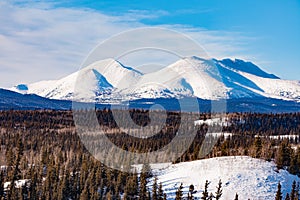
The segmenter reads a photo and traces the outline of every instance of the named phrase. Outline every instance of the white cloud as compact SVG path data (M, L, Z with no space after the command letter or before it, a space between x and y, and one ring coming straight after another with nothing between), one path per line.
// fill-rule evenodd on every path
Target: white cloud
M109 16L93 10L88 9L60 8L43 3L36 6L26 6L7 2L0 3L0 67L1 71L0 78L1 82L0 87L10 87L18 83L27 83L42 80L59 78L77 70L84 59L95 46L102 41L122 31L145 26L139 22L142 19L169 14L162 11L150 14L145 11L137 11L133 10L122 16ZM245 38L238 33L215 31L211 31L177 25L166 25L162 27L174 29L185 33L193 38L204 47L210 56L219 58L239 56L243 46L242 42L250 38Z

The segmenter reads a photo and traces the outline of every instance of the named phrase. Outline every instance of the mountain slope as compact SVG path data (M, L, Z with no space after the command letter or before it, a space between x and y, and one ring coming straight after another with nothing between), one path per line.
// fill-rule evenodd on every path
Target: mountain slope
M260 77L267 78L275 79L279 79L279 77L278 77L273 74L269 74L260 69L259 67L250 62L246 62L242 60L238 59L233 60L229 59L224 59L220 61L214 60L222 64L236 70L243 72L244 72L255 75Z
M223 192L222 199L234 199L236 192L239 196L239 199L266 200L270 200L274 199L276 194L278 181L280 181L282 185L282 191L284 195L291 190L293 180L300 181L298 177L290 174L285 170L277 170L275 163L252 158L244 156L245 157L222 157L182 163L176 164L156 164L150 165L158 177L158 183L162 183L164 191L168 194L168 199L175 199L175 193L181 183L183 183L184 189L184 196L187 196L187 192L190 185L193 184L198 192L194 195L200 198L202 194L206 180L210 181L209 192L215 192L219 180L222 179Z
M118 61L111 59L99 61L79 71L59 80L44 81L27 85L22 84L10 89L22 93L29 93L37 94L44 97L55 99L64 99L88 102L95 101L99 103L108 102L120 102L124 100L132 100L148 98L171 98L196 97L209 100L264 97L278 99L300 101L300 81L293 81L283 80L272 74L268 74L252 63L239 60L232 60L228 59L220 60L213 59L209 60L200 58L194 56L181 59L174 63L162 69L152 73L144 74L130 67L126 67Z

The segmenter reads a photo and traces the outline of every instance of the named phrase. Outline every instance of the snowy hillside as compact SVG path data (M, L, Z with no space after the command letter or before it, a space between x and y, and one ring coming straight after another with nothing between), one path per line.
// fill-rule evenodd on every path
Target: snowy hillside
M128 100L150 98L170 98L187 97L191 96L209 100L266 97L271 98L289 100L300 101L300 82L284 80L280 79L274 75L264 72L257 66L250 62L245 62L241 60L232 60L228 59L220 60L213 59L207 60L193 56L194 57L183 58L172 64L162 69L152 73L144 74L132 68L126 66L117 61L110 59L99 61L77 72L58 80L44 81L31 84L21 84L9 89L22 93L33 93L47 98L56 99L76 100L79 101L113 102L120 100Z
M300 181L298 177L290 174L284 170L277 171L277 169L274 163L243 156L241 157L222 157L175 164L156 164L152 165L154 172L158 177L158 183L162 183L164 189L168 196L168 199L174 199L176 191L181 183L183 183L184 189L184 196L187 196L187 192L190 185L193 184L197 190L196 197L201 197L206 179L210 181L209 192L215 192L219 180L221 179L223 184L223 195L221 199L234 199L236 192L239 196L239 199L264 200L273 200L277 189L277 185L280 180L282 187L282 191L284 195L291 190L293 180ZM161 169L163 165L165 167Z

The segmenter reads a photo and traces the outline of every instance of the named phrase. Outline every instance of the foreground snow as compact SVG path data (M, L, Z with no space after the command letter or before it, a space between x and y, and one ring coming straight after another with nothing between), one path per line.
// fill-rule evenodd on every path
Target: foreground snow
M183 184L185 197L187 194L188 188L190 184L194 184L195 190L199 191L194 195L200 199L204 187L205 181L208 180L211 182L209 186L209 192L215 192L219 180L221 179L223 184L223 193L222 200L234 199L236 193L238 193L240 199L263 200L274 199L277 189L277 185L279 181L281 182L284 195L291 190L293 180L300 181L298 177L290 174L285 170L277 170L275 163L243 156L244 157L222 157L182 163L176 164L156 164L152 165L153 171L158 177L158 183L161 182L165 191L168 195L168 199L174 199L176 190L182 182Z

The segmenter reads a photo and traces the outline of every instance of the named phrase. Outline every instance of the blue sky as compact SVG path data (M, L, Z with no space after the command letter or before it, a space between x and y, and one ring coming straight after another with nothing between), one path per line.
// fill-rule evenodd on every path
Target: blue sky
M1 45L0 50L1 86L8 87L20 82L32 82L40 80L58 78L75 71L88 53L100 42L115 34L132 28L150 26L162 26L180 31L190 36L204 46L210 56L218 58L235 57L252 61L265 70L286 79L294 79L299 80L300 68L300 0L281 1L239 0L234 1L212 0L168 1L161 0L143 1L132 0L118 1L79 1L69 0L57 1L53 0L43 1L33 0L29 1L19 0L12 1L8 0L0 3L0 39Z

